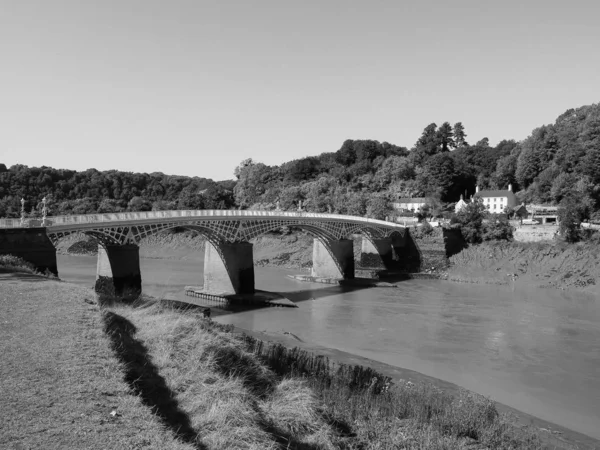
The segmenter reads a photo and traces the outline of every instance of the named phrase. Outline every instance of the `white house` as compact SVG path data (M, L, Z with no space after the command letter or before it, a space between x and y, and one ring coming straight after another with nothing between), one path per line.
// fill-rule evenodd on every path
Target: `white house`
M468 202L465 201L462 194L461 193L460 199L455 205L455 213L457 213L467 206Z
M483 204L485 205L489 212L499 214L504 212L507 206L513 208L517 206L517 199L512 190L512 185L508 184L508 190L479 190L479 186L476 186L476 190L475 197L479 197L483 200Z
M414 212L418 212L419 208L427 203L426 198L399 198L398 201L393 203L393 207L397 210L408 210Z

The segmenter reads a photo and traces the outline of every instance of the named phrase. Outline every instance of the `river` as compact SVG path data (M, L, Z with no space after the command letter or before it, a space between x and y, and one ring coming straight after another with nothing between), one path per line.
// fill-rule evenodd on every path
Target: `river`
M398 288L376 288L353 290L325 285L299 282L284 276L298 271L256 267L256 285L258 289L281 292L298 304L299 308L268 308L237 312L217 310L213 320L248 330L292 333L304 341L362 356L394 366L406 368L454 383L527 413L600 440L600 297L579 293L514 286L472 285L439 281L411 280L401 283ZM185 261L141 258L141 265L144 293L158 297L168 296L188 299L182 293L183 286L202 284L202 260ZM96 257L58 255L59 275L64 280L91 287L95 281Z

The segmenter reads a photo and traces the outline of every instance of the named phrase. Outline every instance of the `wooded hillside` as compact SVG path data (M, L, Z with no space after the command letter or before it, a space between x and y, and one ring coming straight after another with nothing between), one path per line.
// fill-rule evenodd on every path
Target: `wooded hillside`
M524 141L504 140L492 148L486 137L473 145L468 144L466 130L462 123L429 124L411 149L373 140L346 140L337 151L290 161L279 166L268 166L248 158L235 169L236 180L217 182L204 178L109 171L102 172L92 169L82 172L44 167L32 169L19 164L8 168L0 163L0 217L19 217L21 197L27 200L27 211L37 207L43 196L49 196L52 214L78 214L127 210L229 208L235 207L272 209L278 205L283 209L296 209L300 200L305 210L317 212L332 212L384 218L390 211L390 202L400 197L428 197L438 205L457 201L461 194L473 195L477 183L483 188L504 189L511 183L521 201L573 205L581 218L600 218L600 103L569 110L558 117L555 123L537 128Z

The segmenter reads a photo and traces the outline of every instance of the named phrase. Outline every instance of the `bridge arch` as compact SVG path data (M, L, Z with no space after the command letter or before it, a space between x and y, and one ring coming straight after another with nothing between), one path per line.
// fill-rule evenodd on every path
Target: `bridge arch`
M313 268L317 253L328 257L345 278L354 270L346 270L349 266L341 263L353 255L350 238L354 233L364 236L363 243L370 242L375 249L390 247L389 242L402 234L404 227L398 224L359 217L301 212L216 210L186 211L164 211L136 212L48 217L46 232L54 246L67 236L77 232L90 236L99 243L99 252L111 261L116 255L126 261L130 261L122 271L123 276L139 277L139 250L137 246L143 238L175 227L191 230L205 237L211 248L218 254L225 272L245 271L253 274L252 257L250 240L284 226L290 226L304 230L315 237L313 252ZM0 220L0 227L12 228L21 226L14 221ZM242 254L249 260L251 267L237 267ZM137 258L137 265L132 262Z

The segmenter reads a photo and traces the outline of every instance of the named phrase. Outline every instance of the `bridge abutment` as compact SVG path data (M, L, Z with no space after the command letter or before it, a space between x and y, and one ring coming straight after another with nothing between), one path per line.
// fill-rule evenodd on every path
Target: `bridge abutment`
M35 266L41 273L47 270L55 275L58 275L56 253L56 249L48 237L45 228L30 228L28 229L0 229L0 255L11 255L19 257Z
M312 277L329 278L336 278L353 279L355 275L354 272L355 266L354 262L353 241L349 239L345 239L334 241L330 241L327 248L319 239L315 238L313 242L313 265L311 273Z
M99 244L98 249L97 272L95 287L96 292L114 297L126 299L135 299L142 293L142 286L139 255L139 247L133 244L121 245L109 245L103 246Z
M229 294L255 294L255 284L253 258L253 244L248 242L232 243L223 242L219 244L217 249L214 244L207 241L205 247L204 270L204 282L203 291L216 295Z

